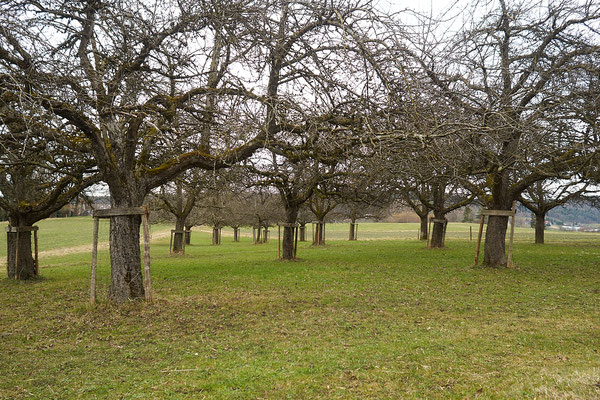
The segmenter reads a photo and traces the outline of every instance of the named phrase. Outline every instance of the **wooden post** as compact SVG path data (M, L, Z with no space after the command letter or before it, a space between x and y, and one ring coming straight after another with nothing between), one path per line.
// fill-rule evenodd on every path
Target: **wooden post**
M281 259L281 225L278 225L278 259Z
M298 233L299 227L297 224L295 227L295 234L294 251L294 260L296 257L297 251L298 237Z
M515 226L516 206L516 202L517 201L513 202L512 210L513 214L511 218L511 228L509 241L509 245L507 261L507 268L512 268L513 264L512 263L513 245L514 231Z
M170 241L169 250L169 254L172 254L172 250L173 238L173 232L175 231L171 230Z
M94 217L93 236L92 258L91 271L91 277L90 296L90 300L91 304L95 304L96 300L96 283L97 279L96 275L97 265L97 258L98 240L99 218Z
M19 262L19 239L20 239L18 227L17 228L16 235L16 239L15 258L15 266L17 279L20 279L20 275Z
M150 267L150 239L148 219L148 209L145 214L142 214L142 219L144 242L144 279L145 297L147 301L151 302L152 300L151 284ZM185 243L185 238L183 240Z
M34 241L35 261L35 268L36 276L39 275L39 259L38 254L39 256L38 245L38 240L37 229L34 229L33 234L34 232Z
M316 240L315 235L315 224L314 221L311 225L312 229L312 240L314 246L316 242L314 241Z
M475 263L475 265L478 265L480 249L484 223L485 219L485 215L482 213L480 221L480 224L478 236L476 248Z
M429 219L429 221L427 233L427 240L426 247L430 249L431 228L432 230L432 219Z
M443 230L443 234L442 247L445 247L445 243L447 228L448 220L446 219L444 223Z
M472 227L470 224L469 228L470 234L470 241L472 241Z
M420 232L420 228L418 228L417 235L418 233L417 238L419 241L420 239L420 235L421 237Z
M355 236L354 240L358 240L358 224L355 224Z

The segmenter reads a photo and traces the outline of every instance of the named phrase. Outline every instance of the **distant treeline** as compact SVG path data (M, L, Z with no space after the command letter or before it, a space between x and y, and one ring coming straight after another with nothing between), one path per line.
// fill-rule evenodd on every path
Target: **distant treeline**
M556 225L589 224L600 224L600 209L586 205L565 205L567 206L558 207L550 211L547 216L546 220Z

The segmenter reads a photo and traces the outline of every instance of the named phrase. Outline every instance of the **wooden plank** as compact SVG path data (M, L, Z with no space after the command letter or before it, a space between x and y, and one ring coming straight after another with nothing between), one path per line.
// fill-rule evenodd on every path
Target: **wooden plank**
M446 224L447 222L447 220L443 219L436 219L434 218L429 221L432 221L434 223L439 223Z
M95 304L96 300L96 283L97 259L98 241L99 219L94 217L93 236L92 258L91 271L90 298L91 304Z
M448 220L444 220L443 233L442 247L445 247L445 243L446 235L447 230Z
M38 226L17 226L17 227L8 225L5 229L7 233L29 232L36 232L40 229L39 228Z
M38 231L37 229L33 231L34 235L34 242L35 262L35 270L36 276L39 275L39 258L38 237L37 233Z
M148 218L148 213L142 214L142 219L144 242L144 277L145 297L147 301L151 302L152 300L151 280L150 269L150 238Z
M475 265L478 265L480 250L482 236L484 221L485 223L485 215L483 214L482 213L481 217L479 230L476 248L475 263Z
M513 210L482 210L481 213L482 215L495 216L514 216L516 212Z
M120 208L102 209L93 211L93 216L97 218L107 218L119 216L136 215L143 215L147 213L147 207L144 206L140 207Z
M427 230L427 240L426 247L429 248L430 248L431 229L432 223L432 219L430 219L429 222Z
M15 266L17 279L20 279L19 258L19 250L20 246L19 239L20 239L19 232L21 232L17 230L16 233L16 239L15 258Z
M513 214L511 220L511 227L509 243L508 255L507 266L508 268L512 268L513 262L512 264L513 247L514 231L515 225L516 203L517 202L513 202L513 206L512 208Z
M297 250L298 238L298 233L299 227L297 226L294 228L293 228L295 232L295 238L293 254L293 258L296 259Z

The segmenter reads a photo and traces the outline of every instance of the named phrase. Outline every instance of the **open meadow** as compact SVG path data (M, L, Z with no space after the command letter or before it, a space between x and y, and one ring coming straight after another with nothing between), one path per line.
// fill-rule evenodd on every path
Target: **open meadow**
M277 230L272 228L270 244L252 245L250 230L242 229L242 242L234 244L228 228L223 229L223 245L211 246L208 228L195 228L185 256L169 256L169 225L154 225L151 251L154 303L136 301L115 307L105 300L110 276L107 246L99 254L99 304L88 305L90 269L91 217L40 221L40 279L30 283L5 279L6 237L0 236L0 399L50 398L199 399L389 399L411 398L502 399L600 399L600 235L569 232L547 232L547 245L533 245L533 229L517 228L514 255L517 270L473 267L475 240L469 241L469 224L450 224L445 250L429 250L417 239L417 224L359 224L358 242L347 242L348 224L328 224L325 247L311 247L309 242L299 244L298 262L277 261ZM100 242L108 239L108 222L101 222ZM471 224L474 240L478 225Z

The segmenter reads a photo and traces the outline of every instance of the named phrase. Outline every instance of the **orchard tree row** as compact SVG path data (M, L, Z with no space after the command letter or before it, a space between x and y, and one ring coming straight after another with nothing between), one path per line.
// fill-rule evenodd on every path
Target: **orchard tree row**
M15 0L0 3L0 207L7 213L12 229L8 234L8 271L11 278L27 279L35 276L28 228L61 207L91 185L104 181L114 208L133 208L147 203L151 193L166 200L164 205L182 216L190 209L183 201L169 203L165 194L182 190L184 180L198 191L215 182L205 177L234 167L248 186L276 188L284 207L284 222L296 223L301 207L311 198L317 220L337 195L369 202L399 193L423 216L432 210L436 219L475 200L488 209L509 210L517 200L541 216L551 204L593 188L599 177L598 144L600 101L600 7L595 1L509 2L503 0L466 2L464 12L452 10L439 20L408 11L391 12L380 9L373 0L286 1L255 0L169 1L165 0L91 1ZM111 217L111 299L117 302L145 295L140 271L139 216ZM485 265L504 266L507 217L490 216L485 241ZM284 257L290 258L291 227L284 229ZM432 241L441 244L442 224L435 224Z

